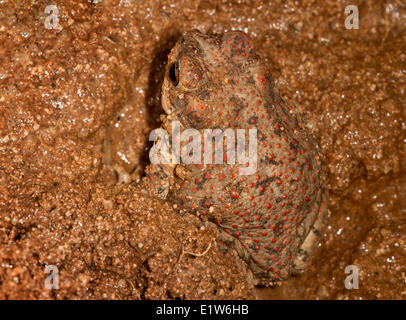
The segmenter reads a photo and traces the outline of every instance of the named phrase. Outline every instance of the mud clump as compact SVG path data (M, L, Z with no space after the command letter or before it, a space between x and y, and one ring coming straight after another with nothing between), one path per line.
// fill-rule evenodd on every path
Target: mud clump
M113 188L106 192L104 185L94 184L91 197L78 194L59 197L62 205L54 204L54 198L59 196L56 190L40 196L36 212L39 219L31 221L31 225L11 227L7 235L10 243L2 246L0 253L2 265L2 274L1 299L27 298L32 299L54 298L58 299L77 298L103 299L238 299L253 297L252 288L246 285L245 280L230 259L219 251L214 240L218 235L216 229L204 226L198 219L190 215L181 216L165 202L150 198L139 188L126 185ZM59 290L48 290L45 286L45 266L56 265L59 270Z

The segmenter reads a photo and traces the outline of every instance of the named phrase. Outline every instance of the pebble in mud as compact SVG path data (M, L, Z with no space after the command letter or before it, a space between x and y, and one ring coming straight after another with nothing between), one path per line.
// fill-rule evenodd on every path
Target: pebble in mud
M237 261L242 259L254 276L254 284L272 285L289 277L292 273L303 271L318 240L324 214L327 208L327 192L324 182L324 172L320 159L318 146L293 106L285 101L273 85L270 73L263 65L260 59L254 52L252 39L242 32L229 32L222 35L205 35L196 30L185 33L170 53L162 90L162 104L166 114L162 126L170 133L174 121L179 121L181 129L194 128L202 132L207 128L224 130L229 129L257 129L257 160L253 174L240 175L241 164L207 165L203 164L151 165L147 170L147 181L159 197L165 198L178 205L179 209L192 212L203 219L216 223L221 231L220 243L228 253L238 253Z

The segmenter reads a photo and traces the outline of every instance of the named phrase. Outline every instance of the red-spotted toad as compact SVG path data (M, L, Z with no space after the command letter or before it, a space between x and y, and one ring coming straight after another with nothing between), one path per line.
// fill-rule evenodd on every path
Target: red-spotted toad
M274 88L270 73L253 50L253 43L249 36L241 32L228 32L222 35L206 35L194 30L186 33L178 42L170 53L162 90L162 104L166 114L162 125L170 134L173 121L180 121L181 130L193 127L203 134L205 129L257 129L257 157L254 174L241 175L242 164L228 164L224 156L224 164L185 164L151 165L147 171L147 179L157 195L173 202L180 209L199 215L202 219L213 222L219 226L222 236L220 243L240 257L254 276L255 284L270 285L287 278L294 272L303 270L319 237L323 217L327 209L327 191L317 144L308 130L300 120L293 105L287 103Z

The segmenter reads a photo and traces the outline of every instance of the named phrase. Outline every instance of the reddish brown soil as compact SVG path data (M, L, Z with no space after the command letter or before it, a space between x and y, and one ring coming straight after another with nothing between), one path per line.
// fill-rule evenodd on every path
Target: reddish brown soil
M276 288L256 288L258 298L353 299L406 299L406 9L400 1L353 1L360 9L360 30L344 29L344 3L335 1L302 1L300 5L276 0L268 5L253 1L242 4L224 1L105 1L97 4L76 0L53 0L60 12L59 29L50 31L44 27L46 3L20 0L0 3L0 298L115 299L182 298L254 298L251 289L228 257L223 256L216 245L217 232L190 215L180 215L168 204L152 198L137 184L147 161L148 133L159 125L160 90L167 54L183 31L197 28L203 32L218 32L239 29L251 34L259 53L268 63L276 84L284 95L300 107L311 121L328 162L330 199L327 227L310 270L302 276L292 278ZM56 265L60 272L60 289L48 291L44 285L46 265ZM344 269L348 264L359 267L359 289L346 290Z

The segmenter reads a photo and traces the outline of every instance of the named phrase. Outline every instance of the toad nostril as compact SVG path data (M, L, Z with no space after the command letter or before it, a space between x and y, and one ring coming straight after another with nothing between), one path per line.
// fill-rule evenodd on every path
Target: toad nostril
M176 62L172 64L169 69L169 78L174 86L176 87L178 85L179 81L179 64Z

